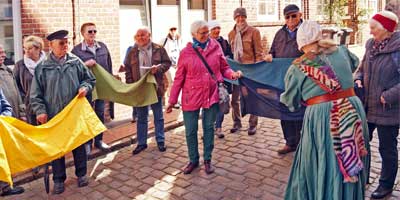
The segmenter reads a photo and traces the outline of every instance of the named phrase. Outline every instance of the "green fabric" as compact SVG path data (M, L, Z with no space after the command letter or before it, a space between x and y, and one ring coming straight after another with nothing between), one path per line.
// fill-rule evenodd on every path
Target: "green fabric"
M110 74L99 65L91 68L91 69L96 78L96 84L92 94L93 100L99 99L106 100L130 106L141 107L153 104L158 101L156 90L157 84L155 78L152 74L148 73L142 77L139 81L131 84L127 84L120 81Z
M329 102L307 106L304 119L300 142L296 152L286 190L285 199L290 200L302 199L303 200L359 200L364 199L365 191L365 185L368 177L370 156L368 128L365 113L361 101L356 97L350 97L349 99L357 111L363 122L363 132L365 144L369 153L368 156L362 158L365 167L358 177L359 181L355 183L345 183L339 168L333 147L330 129L330 111L333 103ZM301 71L296 67L292 65L287 72L285 79L285 91L281 96L281 102L285 104L292 110L299 108L301 104L301 100L306 100L311 97L326 93ZM329 64L335 72L344 90L353 87L352 72L357 66L359 60L346 49L341 47L338 51L326 56L320 56L315 59L318 61L323 61Z
M186 138L187 145L190 162L195 163L199 163L198 140L198 121L200 109L195 111L184 111L183 116L185 128ZM219 104L214 104L208 109L202 109L202 115L203 137L203 156L204 160L211 160L212 156L212 152L214 147L214 127L216 116L219 111Z

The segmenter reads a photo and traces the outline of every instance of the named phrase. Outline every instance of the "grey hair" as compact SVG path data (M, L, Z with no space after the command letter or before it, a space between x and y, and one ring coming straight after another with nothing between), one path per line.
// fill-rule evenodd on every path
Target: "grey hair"
M198 30L204 27L208 27L208 23L206 21L202 20L198 20L194 21L191 25L191 32L192 34L196 34Z
M376 26L377 28L383 30L387 31L382 25L382 24L378 22L378 21L372 18L370 19L369 20L369 24L372 25Z
M149 33L151 36L151 31L149 27L145 26L142 26L137 29L136 30L135 35L136 35L138 31L145 31Z

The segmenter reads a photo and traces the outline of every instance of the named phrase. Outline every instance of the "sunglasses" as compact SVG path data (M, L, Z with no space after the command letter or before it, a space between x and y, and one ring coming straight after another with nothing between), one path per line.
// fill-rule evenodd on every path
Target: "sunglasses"
M90 34L92 34L95 33L93 34L97 33L97 30L89 30L87 32Z
M60 41L57 43L61 46L63 46L67 44L68 45L71 43L68 41Z
M296 17L297 19L297 14L293 14L291 15L286 15L285 18L287 20L291 18L295 19Z

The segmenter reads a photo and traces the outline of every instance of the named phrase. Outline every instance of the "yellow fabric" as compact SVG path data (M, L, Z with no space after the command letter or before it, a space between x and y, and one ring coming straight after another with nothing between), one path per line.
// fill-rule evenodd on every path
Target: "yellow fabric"
M14 118L10 117L0 116L0 180L12 184L12 175L52 161L66 154L107 129L98 118L86 98L79 98L75 97L64 109L47 123L39 126L33 126Z

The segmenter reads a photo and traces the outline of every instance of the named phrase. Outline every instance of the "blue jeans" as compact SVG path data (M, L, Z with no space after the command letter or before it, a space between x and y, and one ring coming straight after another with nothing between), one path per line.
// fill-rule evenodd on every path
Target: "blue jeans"
M219 111L217 114L216 119L215 127L217 128L221 128L222 127L222 123L224 120L224 113Z
M148 127L148 119L149 111L148 106L143 106L145 107L136 107L137 117L138 117L137 124L137 133L138 145L146 145L147 143ZM161 97L158 97L158 102L149 106L152 108L153 113L155 128L155 134L157 143L166 141L165 140L164 131L164 121L162 107L162 101Z

